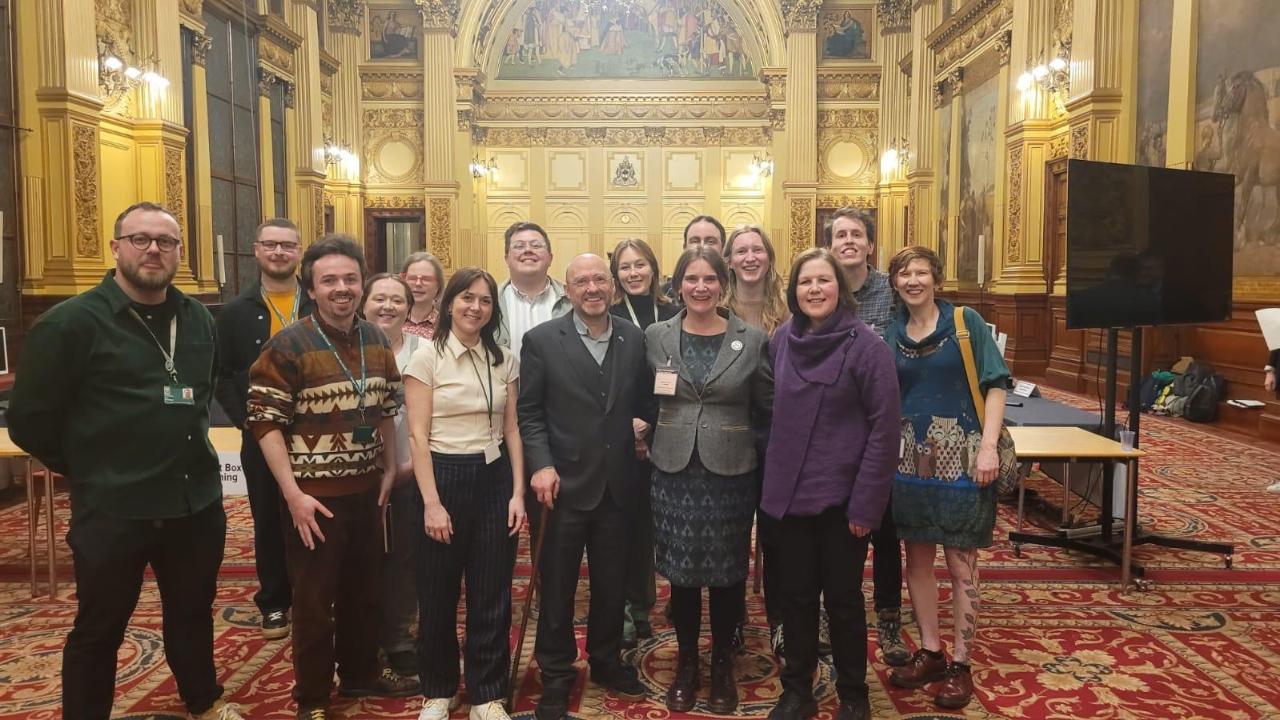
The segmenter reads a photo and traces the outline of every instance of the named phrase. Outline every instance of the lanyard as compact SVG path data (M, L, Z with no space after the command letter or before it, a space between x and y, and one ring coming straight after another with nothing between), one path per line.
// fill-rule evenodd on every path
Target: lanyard
M179 383L174 360L176 348L176 338L177 322L176 311L170 322L170 344L167 353L155 334L142 318L133 308L129 308L130 313L153 339L165 360L164 365L165 369L170 375L175 385Z
M624 293L624 301L627 307L628 312L633 323L640 327L640 323L638 320L635 312L630 300L630 296ZM654 302L653 309L653 315L655 324L659 320L657 304L658 303Z
M485 354L485 364L488 371L488 377L489 381L487 394L485 393L484 382L475 363L474 352L472 349L467 349L466 353L474 371L478 381L481 385L482 393L485 397L487 405L489 429L493 431L493 408L494 396L492 372L492 367L487 348Z
M365 352L362 327L357 323L356 327L360 349L360 379L358 383L334 346L324 333L316 319L312 316L312 323L320 337L328 348L333 354L343 372L351 383L359 399L359 408L364 409L364 403L367 378Z
M292 324L297 318L300 303L301 293L300 289L295 289L293 305L291 313L287 321L270 299L265 289L260 286L260 291L262 298L273 313L280 322L282 328Z

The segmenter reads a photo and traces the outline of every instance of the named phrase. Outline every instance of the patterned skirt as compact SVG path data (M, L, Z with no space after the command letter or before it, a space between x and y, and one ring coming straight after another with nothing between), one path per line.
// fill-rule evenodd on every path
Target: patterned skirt
M757 473L753 472L732 476L717 475L705 469L695 453L688 466L678 473L666 473L654 468L651 493L657 571L675 585L689 587L721 587L744 581L748 573L751 528L758 501Z

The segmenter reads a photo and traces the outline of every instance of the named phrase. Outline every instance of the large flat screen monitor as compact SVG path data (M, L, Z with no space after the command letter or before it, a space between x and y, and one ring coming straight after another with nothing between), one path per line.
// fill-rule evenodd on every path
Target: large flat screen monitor
M1126 327L1220 322L1230 317L1232 288L1234 179L1233 175L1087 161L1073 159L1068 162L1067 252L1067 328L1072 329Z

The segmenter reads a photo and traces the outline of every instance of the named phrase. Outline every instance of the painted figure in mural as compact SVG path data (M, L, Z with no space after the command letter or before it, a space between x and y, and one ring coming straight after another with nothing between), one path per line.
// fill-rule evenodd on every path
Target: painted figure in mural
M521 63L538 65L542 62L543 44L543 32L544 24L540 13L533 6L524 15L524 28Z
M827 57L844 58L856 58L868 56L864 31L861 22L851 16L847 16L839 29L834 32L826 39L825 48Z
M417 52L413 25L406 23L402 23L398 12L390 12L387 16L383 27L382 40L382 51L376 55L382 58L392 58L412 56Z
M521 61L522 50L524 46L522 42L522 32L520 28L512 28L509 34L501 56L500 64L516 63Z
M618 16L614 16L610 22L602 44L600 49L602 54L609 55L619 55L623 54L626 48L626 41L623 26L622 18Z
M1259 211L1253 205L1258 199L1265 208L1266 198L1255 198L1254 191L1258 187L1271 192L1280 210L1280 131L1271 126L1268 108L1270 97L1266 88L1253 71L1238 71L1228 79L1220 78L1215 93L1214 119L1219 125L1222 153L1227 162L1216 170L1233 173L1236 178L1236 247L1248 245L1249 233L1240 231L1248 218L1257 217ZM1280 228L1280 212L1276 212L1265 234L1271 234Z

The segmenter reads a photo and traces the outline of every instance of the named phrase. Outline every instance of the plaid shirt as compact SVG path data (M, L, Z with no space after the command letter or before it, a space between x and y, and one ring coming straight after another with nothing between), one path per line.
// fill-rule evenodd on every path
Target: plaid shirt
M858 316L883 339L891 319L893 300L893 293L887 274L868 265L868 277L859 290L855 292L854 296L858 303Z

